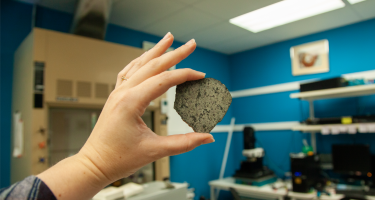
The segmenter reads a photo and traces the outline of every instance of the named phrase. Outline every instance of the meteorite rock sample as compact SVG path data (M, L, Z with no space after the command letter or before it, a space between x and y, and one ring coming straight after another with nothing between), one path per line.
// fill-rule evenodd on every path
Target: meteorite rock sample
M174 108L184 121L196 132L204 133L208 133L214 128L216 124L222 120L228 109L232 101L231 95L225 85L218 80L211 78L206 78L199 80L186 82L177 86L176 91L176 96L174 104Z

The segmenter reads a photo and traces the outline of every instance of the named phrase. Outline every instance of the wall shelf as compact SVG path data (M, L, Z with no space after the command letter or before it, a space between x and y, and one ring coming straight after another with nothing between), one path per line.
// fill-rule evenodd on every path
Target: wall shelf
M352 124L333 124L315 125L303 125L303 124L296 126L292 128L293 131L312 132L321 132L323 128L329 128L334 127L340 129L340 127L350 128L348 127L354 128L358 130L358 132L361 132L361 130L366 129L368 133L369 132L371 133L374 131L375 123L354 123Z
M304 100L313 100L326 99L333 98L350 97L359 96L370 95L375 93L375 84L371 84L373 85L365 85L353 86L337 88L328 89L311 91L306 92L294 93L290 94L290 98L298 98Z
M322 125L301 125L303 124L296 126L291 129L294 131L310 132L312 131L315 132L320 132L322 128Z
M309 101L309 110L310 120L315 118L313 101L315 100L335 98L349 97L370 95L375 93L375 84L370 85L364 85L344 87L328 89L311 91L306 92L294 93L290 95L290 98L298 98L302 100L306 100ZM305 125L301 124L292 128L292 130L297 131L307 132L311 133L311 145L313 148L315 154L316 152L316 140L315 133L321 132L325 134L329 134L329 130L333 131L332 127L336 127L335 133L340 134L341 131L337 131L339 124L325 125ZM353 130L353 126L356 126L354 131L347 131L353 133L357 131L359 132L363 131L363 124L349 124ZM370 125L372 130L374 125ZM343 126L350 126L348 125L340 125ZM373 130L368 131L373 133Z

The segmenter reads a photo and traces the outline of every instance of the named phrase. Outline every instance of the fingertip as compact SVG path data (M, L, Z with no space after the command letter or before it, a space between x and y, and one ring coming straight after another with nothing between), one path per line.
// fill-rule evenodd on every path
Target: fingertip
M206 74L206 73L194 70L196 74L196 78L195 76L196 79L194 80L197 80L205 78Z
M204 145L202 144L207 144L215 142L215 140L212 134L208 133L201 133L199 134L204 134L205 136L203 139L201 144Z
M194 52L197 46L198 45L194 42L193 46L192 47L192 52Z
M191 47L195 47L196 45L195 39L192 39L190 40L185 44L190 47L191 45Z
M174 37L169 31L158 43L159 44L168 44L169 46L173 43Z
M172 42L172 44L174 40L174 36L169 32L169 37L167 39L168 42Z
M188 68L184 68L186 69L177 69L180 70L185 70L185 73L188 74L188 75L185 81L190 81L199 80L205 78L206 73L205 73L198 71Z
M192 48L192 51L190 52L194 52L197 46L195 39L192 39L192 45L191 43L190 48Z
M174 35L173 34L169 32L170 34L171 39L174 40Z

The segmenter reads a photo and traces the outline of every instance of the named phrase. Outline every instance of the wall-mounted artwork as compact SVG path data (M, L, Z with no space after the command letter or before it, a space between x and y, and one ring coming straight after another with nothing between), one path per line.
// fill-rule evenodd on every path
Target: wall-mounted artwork
M329 49L328 40L319 40L321 41L316 41L292 47L290 51L292 63L292 74L295 76L309 74L323 73L329 71Z

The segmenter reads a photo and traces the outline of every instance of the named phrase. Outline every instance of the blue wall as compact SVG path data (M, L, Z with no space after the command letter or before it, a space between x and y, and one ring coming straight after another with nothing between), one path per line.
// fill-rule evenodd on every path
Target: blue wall
M0 131L0 188L8 185L10 178L10 157L11 153L10 148L11 134L10 136L11 128L11 112L12 90L12 80L14 56L14 52L25 37L27 36L31 29L31 22L32 6L28 4L20 3L13 1L1 1L0 9L1 43L0 50L1 54L0 61Z
M342 74L375 69L373 58L375 54L375 19L366 21L318 33L278 43L238 53L230 56L231 78L231 87L232 91L284 83L317 78L331 78ZM289 94L299 91L293 91L238 98L234 98L232 106L232 113L238 123L259 123L266 122L299 121L305 120L308 116L307 102L303 102L295 99L290 99ZM309 138L306 134L290 131L267 131L257 133L258 145L264 147L267 155L266 164L280 175L290 169L288 153L301 151L303 138ZM330 71L326 73L300 76L293 76L291 69L290 49L292 46L328 38L330 53L329 57ZM371 96L324 100L314 102L316 117L329 117L359 114L375 114L375 95ZM371 150L375 154L375 134L357 134L353 136L349 135L323 136L319 134L317 140L319 153L329 153L331 144L336 143L371 143Z

